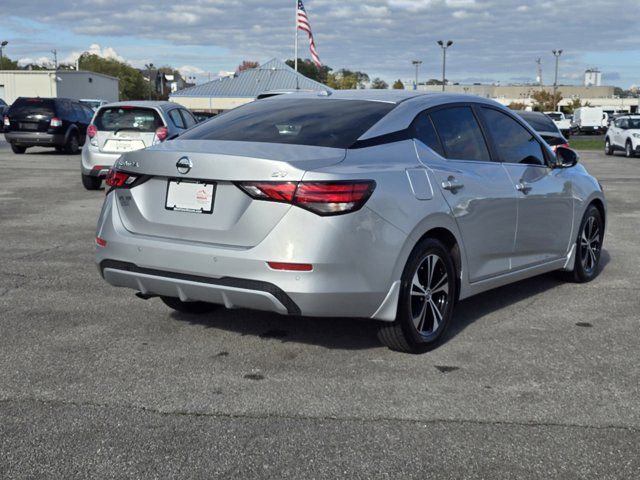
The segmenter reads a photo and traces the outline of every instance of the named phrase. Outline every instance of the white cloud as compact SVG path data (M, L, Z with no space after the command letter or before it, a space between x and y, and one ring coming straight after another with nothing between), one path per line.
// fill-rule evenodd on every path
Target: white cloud
M110 47L106 47L102 48L99 44L94 43L89 46L90 47L83 51L74 51L68 54L62 61L62 63L75 63L78 58L84 53L88 53L96 55L103 58L114 59L122 62L126 62L125 58L119 55L114 48Z

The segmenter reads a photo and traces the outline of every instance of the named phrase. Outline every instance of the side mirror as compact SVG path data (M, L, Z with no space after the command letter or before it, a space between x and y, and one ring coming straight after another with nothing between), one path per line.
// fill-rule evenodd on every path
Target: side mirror
M574 166L578 163L579 159L579 155L573 150L565 147L559 146L556 150L556 168L569 168Z

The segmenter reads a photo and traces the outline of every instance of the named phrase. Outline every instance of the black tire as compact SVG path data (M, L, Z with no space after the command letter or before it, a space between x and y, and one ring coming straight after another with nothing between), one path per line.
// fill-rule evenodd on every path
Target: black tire
M442 338L452 319L455 300L457 298L456 269L450 253L440 241L428 237L417 244L407 262L401 278L401 288L396 320L391 323L380 323L378 337L381 342L392 350L410 353L423 353L435 347ZM429 281L429 270L433 271ZM439 313L441 317L435 326ZM441 285L447 286L444 291Z
M26 150L27 147L15 145L16 144L11 144L11 148L14 154L24 154Z
M599 273L599 264L604 236L604 224L602 216L600 212L594 205L590 205L585 213L581 222L576 242L575 264L570 276L571 280L578 283L586 283L596 278Z
M612 150L609 138L607 137L605 140L605 144L604 151L605 155L609 156L613 155L613 150Z
M220 308L220 305L203 302L184 302L175 297L163 297L161 299L166 305L175 310L183 313L196 314L202 314L210 312Z
M632 144L630 140L627 140L626 144L625 145L625 155L627 158L631 158L635 156L633 149Z
M90 190L97 190L101 188L102 181L101 178L94 176L90 176L82 174L81 177L82 179L82 183L85 189Z
M74 155L79 153L80 149L78 136L75 132L70 134L68 138L64 148L66 153Z

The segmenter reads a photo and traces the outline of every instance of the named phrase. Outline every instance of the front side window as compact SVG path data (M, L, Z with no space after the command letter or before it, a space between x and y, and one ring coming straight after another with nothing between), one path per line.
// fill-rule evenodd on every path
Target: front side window
M482 108L481 110L488 130L497 151L500 161L508 163L519 163L537 165L545 165L544 155L540 144L533 134L511 117L499 111L488 108Z
M329 147L346 149L350 147L368 130L394 108L395 104L384 102L319 98L293 98L273 97L245 105L229 111L191 129L179 138L186 140L218 140L273 143Z
M443 144L445 156L451 159L455 159L485 161L491 161L490 155L481 130L471 108L469 107L453 107L440 110L431 113L431 117L434 125Z

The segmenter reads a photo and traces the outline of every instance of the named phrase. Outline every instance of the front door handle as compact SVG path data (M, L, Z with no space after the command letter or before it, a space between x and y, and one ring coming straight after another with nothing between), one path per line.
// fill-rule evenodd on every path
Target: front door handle
M445 190L451 191L452 193L456 193L459 189L463 188L464 185L457 180L452 176L450 176L447 180L447 181L442 182L442 188Z
M527 194L532 190L532 187L524 181L520 181L515 187L517 191L519 191L526 195Z

